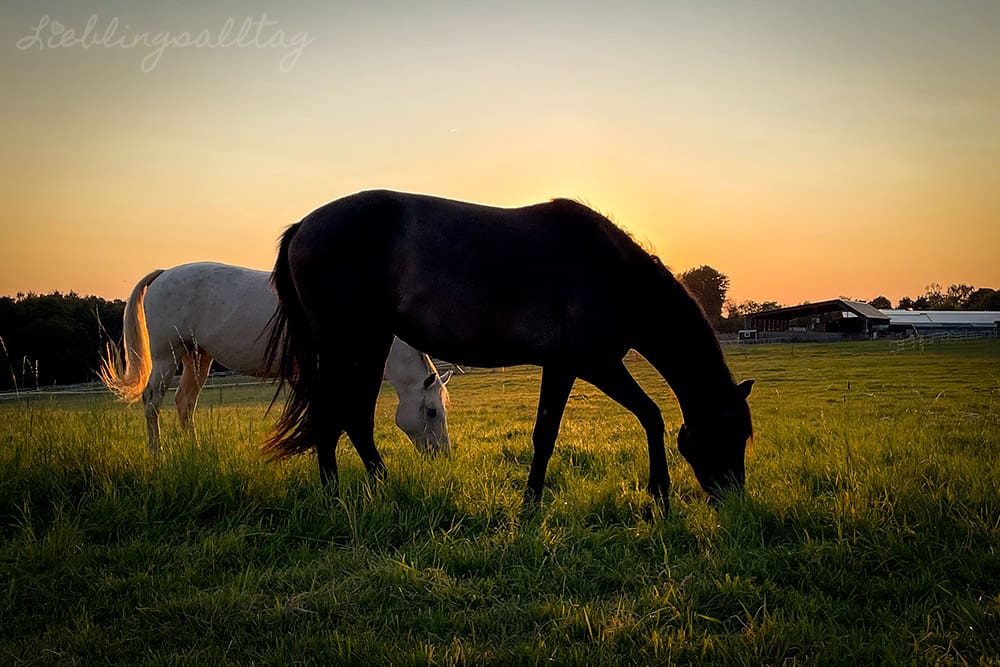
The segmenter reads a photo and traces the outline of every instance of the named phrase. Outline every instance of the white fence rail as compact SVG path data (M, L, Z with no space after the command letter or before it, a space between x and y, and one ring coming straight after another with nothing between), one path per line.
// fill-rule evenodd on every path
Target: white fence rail
M916 350L923 351L928 344L957 341L987 339L996 337L996 331L992 328L982 330L969 330L936 332L924 335L918 335L895 342L895 352L902 352Z

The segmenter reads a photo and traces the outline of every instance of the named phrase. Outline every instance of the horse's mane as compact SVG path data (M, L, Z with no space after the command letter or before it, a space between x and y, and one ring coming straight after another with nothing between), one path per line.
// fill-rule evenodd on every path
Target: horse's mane
M553 203L562 206L572 207L575 212L595 222L622 251L633 258L641 268L646 284L656 285L658 293L663 294L674 310L685 315L686 326L680 329L666 326L664 330L683 336L690 341L698 341L698 345L708 353L708 358L716 358L721 362L719 371L732 378L723 361L721 346L700 302L692 291L672 274L669 268L654 251L650 243L645 243L636 238L634 233L615 222L609 214L599 212L584 201L576 199L553 199Z
M636 247L644 252L656 261L660 261L655 252L655 247L649 239L639 239L634 232L616 221L612 212L600 210L592 205L584 198L556 198L551 200L552 204L569 205L586 214L602 227L616 236L624 237Z
M708 324L704 311L695 295L680 281L675 277L666 264L656 253L650 242L638 239L633 232L615 221L610 213L604 213L594 208L583 199L569 198L552 199L554 205L570 207L577 213L581 214L597 224L619 248L634 258L638 264L645 267L648 278L661 285L671 295L671 299L695 309Z

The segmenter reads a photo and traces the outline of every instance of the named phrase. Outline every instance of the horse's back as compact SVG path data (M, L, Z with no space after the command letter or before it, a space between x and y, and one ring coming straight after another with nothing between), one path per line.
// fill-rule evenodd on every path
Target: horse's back
M371 190L334 201L304 218L288 251L302 299L316 312L357 312L368 326L389 314L393 332L436 356L483 365L542 362L549 354L582 346L599 337L603 348L617 332L621 304L635 287L628 265L627 248L616 235L625 235L605 218L576 202L559 200L518 208L500 208L421 195Z
M144 307L152 347L168 350L179 342L200 347L226 367L251 373L260 373L263 369L263 351L266 337L261 335L277 305L276 297L269 284L269 272L213 262L197 262L174 267L164 272L147 290Z
M338 269L324 261L333 258L348 262L344 271L364 270L365 264L380 272L384 267L381 262L392 262L393 268L412 273L442 266L452 278L489 279L494 289L500 281L538 285L554 273L563 276L576 272L613 269L627 259L620 237L626 236L605 218L576 201L562 199L516 208L502 208L424 195L376 190L357 193L334 201L310 213L302 221L290 250L293 262L304 260L327 271Z

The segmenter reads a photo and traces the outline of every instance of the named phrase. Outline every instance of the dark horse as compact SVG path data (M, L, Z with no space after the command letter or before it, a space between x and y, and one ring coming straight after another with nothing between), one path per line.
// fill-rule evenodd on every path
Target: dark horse
M335 447L345 430L371 476L379 477L385 470L373 439L373 414L386 358L394 334L434 356L469 366L492 367L532 364L543 368L525 500L538 501L569 393L576 377L589 382L637 416L648 437L649 492L666 506L669 486L661 411L628 373L622 359L631 348L643 355L672 387L684 414L677 445L703 487L714 500L729 486L743 488L745 447L753 432L747 400L753 380L735 384L718 342L699 304L660 262L608 219L576 201L561 199L520 208L506 209L393 191L367 191L344 197L315 210L283 233L272 279L280 300L269 344L271 360L280 360L281 379L293 388L265 452L277 459L316 448L323 483L336 481Z

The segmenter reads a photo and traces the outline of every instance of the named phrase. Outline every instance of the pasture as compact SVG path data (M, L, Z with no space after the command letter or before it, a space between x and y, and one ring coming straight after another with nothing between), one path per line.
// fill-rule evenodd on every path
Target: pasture
M334 500L320 488L314 459L303 457L275 465L262 461L258 447L277 414L263 415L273 387L204 390L197 416L200 445L185 438L171 409L162 413L165 460L157 466L147 456L143 413L100 396L0 401L0 663L7 664L657 664L703 662L717 664L1000 663L1000 341L974 341L893 354L888 343L746 347L726 352L736 378L758 380L750 399L757 434L747 460L747 497L731 497L713 510L673 443L681 418L668 388L642 359L628 366L664 410L672 485L670 514L662 517L645 491L647 459L644 435L635 419L590 386L578 381L570 399L538 512L521 512L540 373L531 367L457 376L450 382L452 458L428 460L392 424L395 396L384 388L377 411L376 439L390 472L387 481L372 487L346 438L340 443L341 496Z

